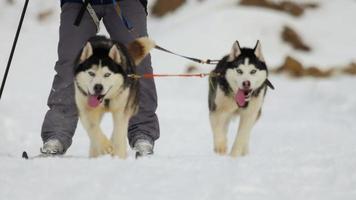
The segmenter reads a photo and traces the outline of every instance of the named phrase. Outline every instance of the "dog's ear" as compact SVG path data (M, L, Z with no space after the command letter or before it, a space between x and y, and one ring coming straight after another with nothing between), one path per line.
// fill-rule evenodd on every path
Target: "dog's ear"
M149 52L151 49L155 47L155 43L147 37L142 37L137 39L128 45L128 51L132 58L133 58L135 65L138 65L145 57Z
M122 62L120 51L117 46L117 45L114 44L111 48L109 52L109 57L113 60L118 64L121 64Z
M227 61L230 62L234 61L241 53L241 49L238 41L236 41L233 45Z
M262 49L261 44L259 40L258 39L256 45L254 49L254 53L259 60L263 62L265 62L264 57L262 53Z
M80 57L79 63L82 63L91 56L93 55L93 50L92 46L90 42L89 43L88 41L82 50Z

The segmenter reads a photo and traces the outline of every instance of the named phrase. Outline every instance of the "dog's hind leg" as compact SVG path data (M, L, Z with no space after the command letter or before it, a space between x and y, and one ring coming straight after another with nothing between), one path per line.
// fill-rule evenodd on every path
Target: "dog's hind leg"
M214 147L214 151L219 154L223 155L227 153L227 133L228 125L231 119L232 115L228 113L219 111L214 111L210 113L210 122L213 133Z
M103 133L100 127L100 123L103 114L100 112L87 112L89 113L81 114L80 119L84 128L85 128L89 136L90 142L90 148L89 153L90 157L97 157L101 155L110 154L112 153L113 149L112 145L110 141Z
M124 113L118 112L114 112L113 115L114 130L111 138L113 146L113 156L117 156L120 158L125 159L127 156L127 139L128 127L130 116Z

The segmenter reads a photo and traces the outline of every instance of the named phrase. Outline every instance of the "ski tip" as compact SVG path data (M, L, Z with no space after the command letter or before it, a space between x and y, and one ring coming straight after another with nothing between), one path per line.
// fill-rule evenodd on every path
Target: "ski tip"
M29 159L28 155L26 151L23 151L22 156L22 158L27 159Z

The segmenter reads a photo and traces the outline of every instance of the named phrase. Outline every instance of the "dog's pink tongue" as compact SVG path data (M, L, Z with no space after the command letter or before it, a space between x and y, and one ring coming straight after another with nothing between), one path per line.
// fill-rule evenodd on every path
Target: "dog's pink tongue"
M98 96L90 95L88 99L88 102L89 106L94 108L97 107L100 103L99 99L98 101Z
M246 102L245 97L245 92L243 90L239 89L238 90L235 96L235 100L238 105L238 106L242 107L245 106Z

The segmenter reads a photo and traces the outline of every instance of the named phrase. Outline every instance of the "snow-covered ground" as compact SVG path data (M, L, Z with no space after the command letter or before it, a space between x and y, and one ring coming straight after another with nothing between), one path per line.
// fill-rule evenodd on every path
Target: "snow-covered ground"
M88 141L86 134L80 124L66 158L37 159L26 161L20 158L22 151L27 150L30 155L36 155L41 145L40 128L46 109L46 101L54 73L53 66L56 60L56 48L58 37L59 9L56 1L46 1L46 5L38 1L31 1L0 106L0 200L41 199L86 199L131 199L207 199L235 199L254 200L265 199L354 200L356 196L356 78L342 75L331 79L293 79L283 76L274 76L270 78L277 90L268 92L263 109L263 116L252 131L250 155L236 159L216 156L212 151L212 138L208 120L207 93L208 80L199 78L185 79L169 78L156 79L159 101L158 113L161 126L161 138L156 142L155 155L148 159L135 160L132 155L126 160L113 159L108 156L96 159L87 159ZM238 39L242 46L253 46L257 39L261 39L266 60L272 66L279 65L287 53L295 56L308 65L315 64L326 66L346 64L356 59L356 29L354 25L356 2L351 0L322 0L320 9L308 11L302 18L295 18L284 14L256 8L239 7L234 0L207 0L202 5L192 0L179 11L161 20L149 18L150 34L160 45L185 54L205 58L219 58L229 51L233 41ZM0 5L0 75L2 78L22 7L21 2L11 7L1 0ZM281 42L279 34L285 22L296 28L315 51L309 54L297 52ZM182 73L189 61L153 50L153 64L156 73ZM35 13L42 7L56 7L56 15L45 22L36 22ZM111 129L110 119L105 119L103 126L108 134ZM230 141L235 135L237 122L229 130ZM208 72L212 66L201 66L202 70Z

